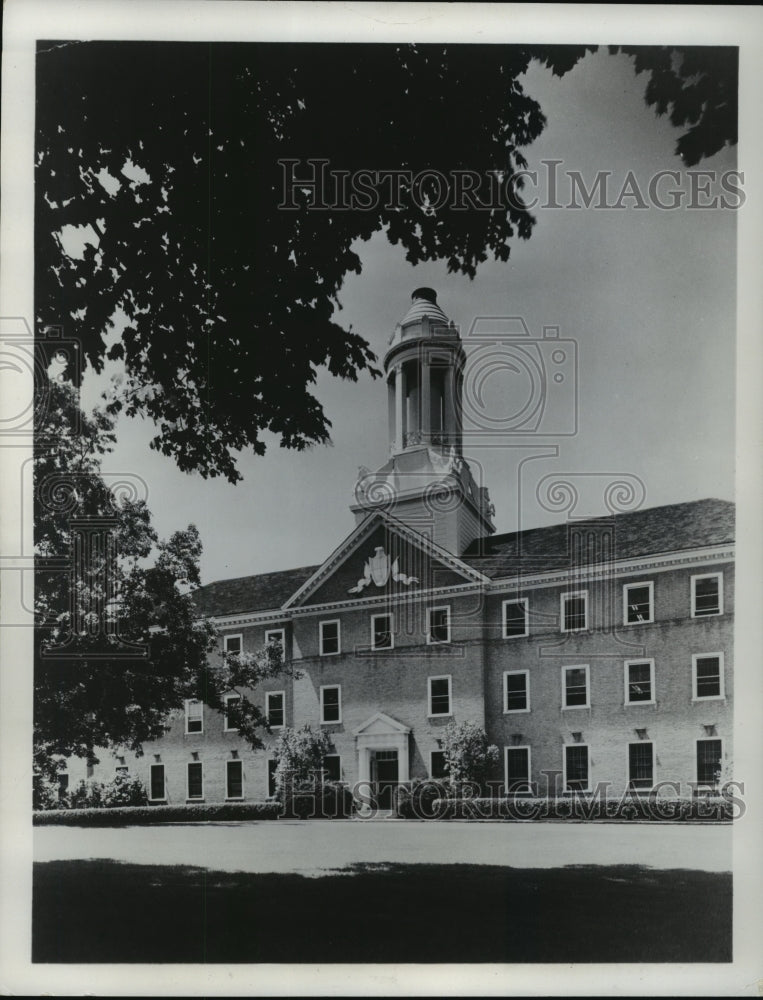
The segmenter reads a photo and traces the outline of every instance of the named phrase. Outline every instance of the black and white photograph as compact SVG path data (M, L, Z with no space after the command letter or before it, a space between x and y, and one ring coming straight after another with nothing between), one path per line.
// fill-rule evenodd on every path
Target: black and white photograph
M757 109L763 24L760 8L574 5L197 2L9 3L3 47L3 206L0 370L2 801L2 991L114 995L522 995L759 995L762 986L760 829L761 141Z

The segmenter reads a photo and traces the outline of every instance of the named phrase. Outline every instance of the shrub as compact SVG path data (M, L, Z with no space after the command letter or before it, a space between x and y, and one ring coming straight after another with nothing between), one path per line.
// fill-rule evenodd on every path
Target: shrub
M448 782L455 787L464 784L484 786L491 772L499 761L500 753L497 746L488 743L488 739L484 729L474 722L457 723L453 719L442 732L442 741Z
M103 805L107 808L114 808L132 806L144 806L148 804L148 796L143 782L138 778L125 773L119 773L107 784L102 787L102 797Z
M442 804L435 807L434 803L446 798L449 793L450 789L447 783L430 779L415 779L408 784L398 785L395 798L395 811L400 818L413 819L433 819L440 818L440 814L443 810Z
M58 785L51 782L45 779L40 775L35 775L33 781L33 810L57 810L66 807L66 801L60 797Z
M433 800L430 805L430 816L419 816L423 818L479 820L483 819L587 821L594 820L608 820L620 822L624 820L663 821L726 821L734 818L734 803L727 797L718 795L687 799L640 796L627 796L610 798L576 795L557 799L521 796L496 798L448 796Z
M308 781L294 784L291 789L284 787L282 791L282 810L279 803L282 818L317 819L346 819L352 816L354 805L352 793L346 784L339 782Z
M276 762L275 775L276 794L282 798L286 795L286 789L295 789L308 782L311 788L317 776L322 775L324 757L333 751L330 735L323 732L313 732L307 724L298 731L287 727L282 730L272 750L272 756Z
M124 807L115 807L107 809L65 809L38 811L33 814L33 825L110 826L146 825L168 823L212 822L256 820L277 820L281 811L281 804L276 802L234 803Z

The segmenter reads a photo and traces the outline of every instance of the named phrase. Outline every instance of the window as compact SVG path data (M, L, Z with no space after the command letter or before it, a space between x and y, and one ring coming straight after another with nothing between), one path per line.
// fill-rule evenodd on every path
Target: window
M241 700L238 694L225 695L224 702L224 731L229 732L238 730L238 721L237 710Z
M430 752L430 777L434 780L441 780L447 777L448 772L445 755L445 751L439 750Z
M337 754L324 755L323 762L324 780L338 782L341 780L341 757Z
M589 707L589 694L588 673L589 669L587 665L562 667L563 689L563 708L580 708Z
M57 793L59 800L64 800L68 792L70 778L69 773L57 773L57 780L58 784Z
M510 638L528 636L528 603L527 599L503 601L503 638Z
M635 660L625 662L625 704L655 704L654 676L654 660Z
M504 713L529 711L529 673L527 670L504 672Z
M203 799L203 766L201 762L189 762L187 766L187 799Z
M451 714L451 676L428 677L429 701L429 716L445 716Z
M723 653L695 655L692 657L693 675L693 700L718 699L724 699Z
M720 780L722 769L722 741L718 739L703 739L697 741L697 782L701 784L707 784L716 785Z
M282 627L278 629L271 629L265 630L264 636L265 644L274 643L279 643L283 651L285 648L285 631Z
M285 724L285 691L266 692L266 713L269 724L271 728L282 728Z
M320 655L334 655L340 653L340 620L320 621Z
M630 789L651 789L654 783L654 748L653 743L645 741L628 744L628 783Z
M721 573L691 576L691 611L692 617L696 617L721 614L723 610L723 590L722 586L723 578Z
M239 654L242 650L242 634L236 634L234 635L226 635L224 638L224 652L230 654Z
M371 628L372 632L372 650L392 649L394 644L393 635L393 616L390 614L378 614L372 616Z
M239 799L243 798L243 762L238 759L226 760L226 798L231 799Z
M571 791L575 790L584 791L589 790L589 761L588 746L581 744L564 746L564 791Z
M269 798L273 798L276 794L276 775L277 761L273 759L267 759L267 794Z
M450 609L448 606L428 608L427 637L428 644L445 643L450 642Z
M653 594L653 582L649 581L645 583L628 584L623 587L623 620L625 624L651 623L654 619Z
M341 687L337 685L335 686L321 686L320 691L321 723L341 723Z
M587 591L561 595L561 631L570 632L586 630L588 626L587 615Z
M165 778L165 768L163 764L159 763L155 763L150 766L150 798L154 801L166 799Z
M505 781L507 793L532 792L530 764L530 748L526 746L505 747Z
M186 734L200 733L203 732L203 703L197 699L192 699L185 702L185 730Z

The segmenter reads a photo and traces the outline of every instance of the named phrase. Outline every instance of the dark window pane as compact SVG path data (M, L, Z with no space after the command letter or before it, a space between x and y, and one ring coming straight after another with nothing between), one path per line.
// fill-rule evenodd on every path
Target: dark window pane
M584 746L566 746L565 750L566 758L566 789L586 789L588 785L588 748Z
M335 622L323 623L321 627L321 652L324 654L338 653L339 649L339 624Z
M242 761L238 760L230 760L226 762L226 775L227 781L226 796L229 798L241 798L243 795L243 768Z
M447 768L445 755L445 751L433 751L431 755L431 777L434 779L441 779L447 777Z
M697 697L719 697L721 693L720 659L716 657L701 657L696 660L696 675Z
M653 784L653 747L651 742L629 743L629 780L632 788L651 788Z
M505 618L504 633L505 637L522 636L526 634L526 612L524 603L517 602L505 605Z
M237 654L241 652L241 637L237 636L233 637L226 637L225 642L226 652L232 654Z
M334 722L339 721L340 714L339 707L339 687L331 687L329 688L324 688L322 692L323 702L323 715L322 717L324 722Z
M432 610L430 614L430 638L432 642L447 642L449 637L449 612L447 608Z
M628 666L629 675L628 684L628 698L629 702L652 701L651 680L651 665L647 662L643 663L633 663Z
M583 595L578 597L569 597L564 599L564 623L563 627L565 631L570 631L584 629L586 624L586 599Z
M651 613L650 590L649 586L631 586L626 589L627 613L626 622L633 623L647 621L652 617Z
M225 702L225 728L230 730L238 728L238 719L237 710L240 703L240 696L228 697Z
M529 750L525 747L513 747L506 750L506 763L507 769L506 784L508 792L530 791Z
M203 704L199 701L189 701L187 707L187 720L186 731L189 733L203 732Z
M719 579L715 577L710 578L694 580L695 588L695 614L698 616L719 613L720 609L719 594Z
M151 799L165 799L165 772L164 765L160 764L151 765L150 775L151 793Z
M277 761L273 759L269 759L267 763L268 767L268 796L271 797L275 796L276 792L276 787L275 774L277 766Z
M587 705L587 673L585 669L581 668L572 668L565 671L565 706Z
M449 714L450 707L449 682L447 678L444 679L434 679L430 682L431 700L430 713L434 715L437 714Z
M376 616L373 620L373 645L375 649L380 649L391 648L392 644L392 635L391 616L386 615L382 616Z
M284 695L281 693L270 693L267 697L268 709L268 720L271 727L280 727L284 725Z
M527 709L527 674L506 674L506 711Z
M722 764L722 745L721 740L700 740L697 744L697 781L703 783L715 783L720 780Z
M341 781L340 755L326 755L323 759L323 766L325 779L331 781Z
M202 770L202 765L200 762L188 763L188 799L201 798L203 793Z

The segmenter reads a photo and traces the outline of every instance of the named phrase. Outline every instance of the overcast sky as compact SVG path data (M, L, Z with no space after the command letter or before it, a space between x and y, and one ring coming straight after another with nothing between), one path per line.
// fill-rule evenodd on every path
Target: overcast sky
M560 337L576 342L578 361L577 432L571 436L520 439L523 445L556 446L559 454L526 463L518 482L518 461L534 452L515 448L505 435L489 442L466 439L465 450L477 478L491 490L499 533L560 520L534 499L538 483L551 474L569 474L582 494L576 514L606 514L603 492L607 482L622 475L638 477L645 491L644 507L714 496L733 499L736 221L733 210L635 209L632 197L624 210L538 208L532 239L514 243L510 262L482 264L475 280L448 275L445 263L410 266L382 234L357 248L363 261L363 274L347 278L339 321L364 335L381 359L396 322L406 313L414 287L432 285L444 312L459 325L465 341L475 317L522 317L534 338L547 326L558 326ZM121 418L118 447L103 465L107 470L139 473L146 481L155 525L162 536L193 521L204 540L203 581L320 563L354 527L349 508L359 464L378 468L387 458L386 392L383 383L364 376L357 384L340 382L321 372L316 391L333 425L333 445L299 453L279 449L274 438L265 457L241 456L244 481L235 486L179 472L171 460L148 449L154 427L140 420ZM645 193L657 171L684 169L674 152L678 132L643 103L646 77L636 77L627 58L601 52L589 56L561 80L535 67L527 74L526 89L541 103L548 127L525 155L543 178L543 160L562 160L559 171L579 171L590 187L598 171L609 171L610 202L615 201L630 170ZM486 380L484 400L490 418L517 411L528 391L524 376L498 371ZM726 150L697 166L720 174L735 167L734 150ZM567 396L557 395L547 412L567 431L571 418ZM84 387L84 402L94 403L99 383L91 378Z

